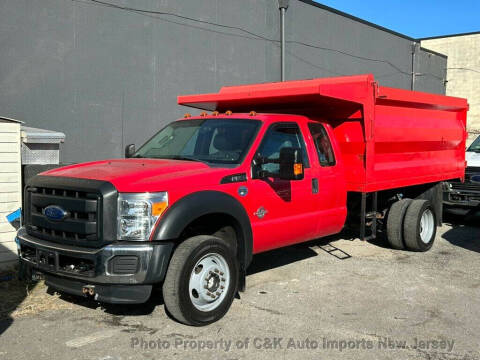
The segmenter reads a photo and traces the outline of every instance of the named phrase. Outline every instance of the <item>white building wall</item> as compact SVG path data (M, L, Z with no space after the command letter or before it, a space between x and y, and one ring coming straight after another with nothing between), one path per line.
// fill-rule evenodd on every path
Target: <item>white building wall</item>
M13 226L9 224L6 219L6 215L21 207L21 172L20 149L20 124L18 123L0 120L0 269L13 265L17 260L17 253L15 241L15 236L16 232Z

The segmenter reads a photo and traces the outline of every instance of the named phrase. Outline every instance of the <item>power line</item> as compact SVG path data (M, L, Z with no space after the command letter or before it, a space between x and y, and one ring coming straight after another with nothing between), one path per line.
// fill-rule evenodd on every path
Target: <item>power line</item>
M166 19L161 19L153 14L149 14L144 12L138 12L134 10L129 10L121 9L123 10L140 14L141 15L150 17L154 19L159 19L165 22L171 23L205 31L225 35L239 37L247 39L256 40L264 40L271 41L276 46L280 48L279 41L266 38L262 38L245 35L241 35L237 33L225 32L219 31L198 26ZM315 64L307 60L302 58L291 51L287 49L286 51L289 55L306 64L312 67L326 72L335 75L346 76L346 74L331 70ZM72 1L85 4L89 4L91 0L72 0ZM97 5L116 8L116 6L111 6L103 5L103 2L99 3L97 1Z
M134 13L154 19L169 23L175 24L187 27L217 34L238 37L246 39L262 41L269 39L260 38L257 36L241 35L241 34L230 32L226 32L203 27L197 25L189 24L184 22L180 22L164 18L161 18L152 14L145 13L144 11L140 12L133 10L124 10L126 11ZM74 2L90 5L92 4L91 0L72 0L70 1ZM99 6L118 8L115 6L111 6L105 5L98 3L93 4ZM273 40L271 42L279 42Z
M341 50L324 47L314 45L303 42L297 41L287 41L287 43L292 43L301 45L312 48L329 51L335 52L356 58L363 60L369 61L386 63L399 72L404 74L411 75L411 72L407 72L398 67L392 63L386 60L366 57L355 55Z
M461 70L470 71L478 73L480 73L480 70L470 69L472 68L458 67L450 67L446 69L449 70Z
M306 64L310 66L327 72L334 75L347 76L347 74L342 73L334 71L328 69L312 63L312 62L309 61L300 57L287 49L286 51L289 55Z
M84 3L89 2L104 6L137 13L148 14L171 16L182 19L209 25L241 31L259 39L274 43L279 43L279 40L273 39L250 31L240 27L222 24L180 15L172 12L148 10L124 6L99 0L88 0L84 1L79 1ZM355 58L368 61L381 62L387 64L401 73L408 75L412 73L404 71L392 63L387 60L371 58L352 54L341 50L325 47L318 46L300 41L290 40L286 43L296 44L316 49L340 53L341 54Z
M171 12L150 10L135 8L116 4L100 0L70 0L87 4L92 3L98 5L136 13L144 15L158 15L170 16L185 20L228 29L240 31L251 36L244 36L237 34L229 33L225 33L201 27L197 27L190 25L162 19L162 20L185 26L189 26L208 31L234 36L238 36L255 40L262 40L277 44L281 41L274 39L249 31L245 28L203 20L181 15ZM405 71L400 68L388 60L367 57L353 54L342 50L319 46L301 41L292 40L288 40L287 43L299 45L320 50L334 52L362 60L376 62L384 63L398 71L396 73L388 74L388 76L399 73L405 75L412 76L411 72ZM311 63L290 52L289 53L290 55L309 65L334 74L344 75L342 73L334 72ZM422 73L416 75L425 75L434 77L444 81L444 79L435 75L428 73ZM472 69L467 69L473 71L480 72ZM159 19L159 18L155 16L154 18Z
M88 0L91 2L99 4L105 6L115 8L122 10L135 12L140 13L144 13L158 15L162 15L171 16L182 19L196 22L216 26L231 29L238 30L253 36L268 41L275 42L278 40L271 39L254 33L243 28L234 26L216 23L204 20L197 19L177 14L176 13L159 11L141 9L129 7L102 1L100 0Z

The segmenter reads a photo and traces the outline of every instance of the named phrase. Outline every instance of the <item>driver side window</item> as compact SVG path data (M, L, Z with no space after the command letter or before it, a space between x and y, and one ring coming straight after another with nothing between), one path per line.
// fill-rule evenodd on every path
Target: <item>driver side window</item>
M280 149L287 147L299 148L302 153L304 167L308 169L309 163L305 148L305 144L299 128L296 123L276 123L268 129L258 150L256 155L268 160L279 160L280 156ZM279 163L267 163L265 164L260 164L256 170L261 171L262 170L271 173L279 173L280 166Z

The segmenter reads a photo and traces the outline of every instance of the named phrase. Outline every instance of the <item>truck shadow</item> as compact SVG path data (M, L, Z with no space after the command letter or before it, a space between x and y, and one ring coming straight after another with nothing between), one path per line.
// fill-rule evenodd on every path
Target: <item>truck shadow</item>
M443 221L444 223L453 227L458 226L463 226L480 227L480 209L476 211L471 211L463 213L459 213L449 212L445 211L443 215Z
M479 252L480 254L480 212L478 211L475 213L470 213L465 216L446 213L444 216L444 222L452 227L442 235L442 238L455 246L461 247L470 251Z
M14 320L13 314L21 305L35 286L37 286L35 282L19 279L17 268L13 268L6 270L0 270L0 335L8 329L13 324ZM0 248L1 250L1 243Z
M319 255L313 248L322 250L339 259L349 258L350 255L335 247L330 244L331 242L345 237L344 233L315 240L299 244L254 255L252 262L247 271L247 277L253 274L269 270L307 259ZM61 300L73 303L84 308L94 309L98 309L110 315L135 316L149 315L154 311L156 307L164 304L161 286L158 286L153 289L152 294L148 302L143 304L121 305L99 303L91 299L59 292L49 288L48 291L51 295L58 293ZM335 252L340 251L340 256Z
M345 234L342 233L310 241L307 242L265 252L253 256L252 262L247 271L247 276L276 268L285 266L289 264L304 260L319 255L313 248L316 248L325 252L341 260L342 260L352 257L342 250L335 247L330 243L334 241L345 238Z

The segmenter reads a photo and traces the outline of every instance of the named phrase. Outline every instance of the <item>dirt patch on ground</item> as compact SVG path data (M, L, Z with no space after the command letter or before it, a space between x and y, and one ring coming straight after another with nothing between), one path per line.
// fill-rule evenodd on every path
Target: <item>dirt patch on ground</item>
M15 272L5 272L0 274L0 294L2 294L0 300L0 319L9 317L14 318L28 315L32 315L49 310L70 309L75 305L60 299L58 294L47 293L47 288L43 281L36 282L20 280Z

